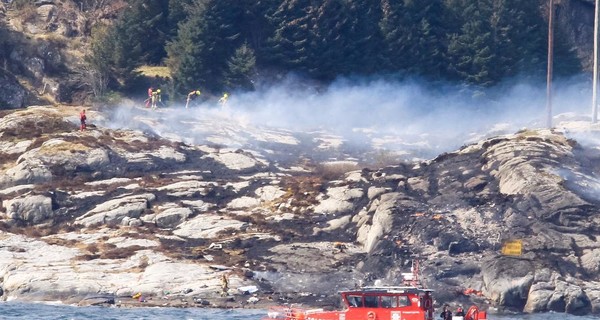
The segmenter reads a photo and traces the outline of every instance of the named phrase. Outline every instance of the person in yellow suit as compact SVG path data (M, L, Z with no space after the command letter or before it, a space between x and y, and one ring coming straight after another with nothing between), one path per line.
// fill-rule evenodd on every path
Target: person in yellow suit
M228 294L229 286L229 282L228 278L226 274L222 274L221 281L221 285L222 291L221 295L223 296L227 296Z
M152 92L152 100L151 98L152 104L152 108L154 111L157 107L157 105L159 102L163 102L161 100L161 91L160 89L156 89L158 90Z
M199 90L195 90L188 93L187 97L186 104L185 108L188 109L190 101L194 100L200 96L201 95L201 91Z
M229 96L228 93L224 93L222 97L218 101L220 105L224 107L225 105L226 107L227 101Z

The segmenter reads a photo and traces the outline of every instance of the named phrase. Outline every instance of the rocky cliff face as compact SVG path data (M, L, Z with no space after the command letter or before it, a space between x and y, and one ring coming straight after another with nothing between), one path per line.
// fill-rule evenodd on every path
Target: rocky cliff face
M189 304L237 306L251 302L268 303L303 302L313 305L331 306L339 290L370 284L399 284L413 257L420 257L427 286L436 289L437 303L456 301L529 312L555 311L583 314L600 312L598 218L597 148L566 137L564 133L545 130L519 132L515 134L491 138L424 162L404 162L380 168L354 170L336 178L330 173L348 161L318 166L308 155L337 154L339 160L356 159L357 154L339 153L340 145L323 146L324 137L238 126L227 121L207 139L244 138L245 148L232 149L216 144L183 143L173 135L170 140L146 132L91 126L88 131L79 132L75 108L33 107L3 115L0 121L1 164L0 179L1 214L0 285L3 300L59 300L83 304L108 302L133 303L130 297L140 293L147 301L158 305ZM499 255L503 241L518 238L524 243L524 254L518 258ZM87 112L96 124L112 122L103 111ZM229 296L221 298L221 275L229 276ZM157 128L161 117L146 116L129 121L147 121Z
M0 109L15 109L23 107L25 102L26 93L25 89L21 86L13 75L5 71L0 69Z
M86 70L81 67L86 48L87 39L91 36L91 29L97 23L114 18L124 5L122 1L113 1L109 4L104 2L92 1L88 2L56 1L48 1L22 2L4 1L0 3L0 61L4 70L0 74L0 87L19 87L19 91L26 91L25 97L29 104L41 101L52 103L70 103L83 101L82 92L88 89L83 88L81 79L86 77ZM15 97L11 90L0 94L0 108L24 107L23 93ZM3 75L7 72L20 77L22 84L26 84L26 90L16 84L14 80ZM25 7L17 11L18 5Z

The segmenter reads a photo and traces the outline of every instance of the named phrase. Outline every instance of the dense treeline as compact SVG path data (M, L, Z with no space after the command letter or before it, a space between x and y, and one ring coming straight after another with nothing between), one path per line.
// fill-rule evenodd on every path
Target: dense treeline
M254 78L259 74L297 72L319 80L329 81L340 76L382 75L417 76L430 80L449 80L480 86L491 86L509 77L521 75L544 76L546 68L547 27L543 17L543 1L502 0L168 0L131 0L129 8L110 26L97 28L93 33L92 54L89 60L97 69L123 82L131 78L136 67L145 64L165 64L170 68L175 92L180 93L198 87L213 91L241 88L252 89ZM557 42L556 70L564 73L578 71L579 65L563 40Z

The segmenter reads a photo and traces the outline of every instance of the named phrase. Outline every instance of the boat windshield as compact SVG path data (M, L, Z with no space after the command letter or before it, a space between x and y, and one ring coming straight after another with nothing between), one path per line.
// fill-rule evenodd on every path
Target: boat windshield
M365 295L364 300L365 307L370 308L377 308L378 306L378 296L366 296Z
M410 306L411 304L409 299L408 296L382 296L381 299L381 307L386 308L393 308Z
M358 295L349 295L347 298L350 307L363 307L362 298L362 296Z
M409 297L404 295L349 295L346 297L350 308L360 308L364 307L369 308L391 308L406 307L411 305Z

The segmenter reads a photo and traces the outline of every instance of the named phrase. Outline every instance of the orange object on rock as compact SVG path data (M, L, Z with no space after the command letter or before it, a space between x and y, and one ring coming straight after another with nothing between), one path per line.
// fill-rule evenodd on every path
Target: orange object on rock
M481 296L483 295L482 291L476 290L472 288L468 288L463 291L464 296L465 295L470 295L475 294L473 295Z

